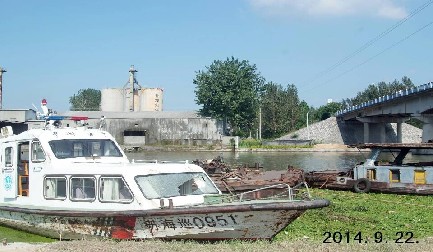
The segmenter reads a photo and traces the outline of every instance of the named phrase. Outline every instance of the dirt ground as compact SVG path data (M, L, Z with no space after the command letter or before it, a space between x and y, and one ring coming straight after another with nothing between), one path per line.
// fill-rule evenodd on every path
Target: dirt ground
M342 144L316 144L315 146L314 144L314 149L329 149L344 150L351 149L353 148L348 148L346 145Z
M143 241L123 241L119 242L111 240L93 241L64 241L47 244L29 244L23 243L0 246L0 251L28 252L41 251L45 252L64 251L72 251L76 252L87 251L97 252L101 251L123 251L128 252L149 251L183 251L187 252L202 251L212 252L231 251L247 251L251 252L274 251L286 251L290 252L299 251L317 251L321 252L330 251L372 251L376 252L387 251L433 251L433 240L428 238L417 243L409 244L395 244L391 243L377 244L361 244L355 243L325 244L315 241L301 240L292 242L290 241L284 241L268 242L264 241L252 242L229 242L201 243L190 241L185 242L181 241L176 242L155 240Z

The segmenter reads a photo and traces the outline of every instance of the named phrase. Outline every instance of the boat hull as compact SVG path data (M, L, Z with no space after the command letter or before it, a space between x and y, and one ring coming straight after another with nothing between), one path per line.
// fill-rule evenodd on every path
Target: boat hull
M418 185L407 183L391 183L370 181L370 187L368 191L369 192L381 193L402 194L425 195L433 195L433 185L429 184L430 185ZM349 182L345 183L347 184L335 183L336 182L326 184L320 187L325 189L340 190L351 190L356 192L354 189L357 180L353 180Z
M328 200L313 200L309 201L263 203L248 203L240 205L228 205L185 208L159 209L153 210L114 212L110 211L70 211L27 209L12 207L0 207L0 224L48 237L59 239L81 239L87 237L112 238L119 239L150 239L154 238L171 239L217 240L234 239L271 239L278 233L308 209L324 207L330 205Z

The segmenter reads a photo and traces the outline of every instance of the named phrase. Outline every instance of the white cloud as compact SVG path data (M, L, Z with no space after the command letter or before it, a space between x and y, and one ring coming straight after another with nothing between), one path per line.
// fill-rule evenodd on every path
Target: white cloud
M274 16L302 16L306 15L313 16L375 16L393 19L400 19L407 16L407 12L404 7L398 5L395 0L248 0L255 9L267 15Z

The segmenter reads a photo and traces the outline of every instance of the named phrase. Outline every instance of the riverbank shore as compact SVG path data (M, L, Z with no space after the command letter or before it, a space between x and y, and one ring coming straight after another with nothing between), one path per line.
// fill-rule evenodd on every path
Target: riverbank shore
M280 147L276 146L272 148L246 148L242 147L237 149L234 151L233 148L225 148L214 146L209 146L205 147L199 146L145 146L141 148L130 148L123 146L121 147L127 152L134 152L157 151L194 151L198 152L202 151L208 152L350 152L369 151L364 149L363 150L359 150L356 148L347 147L349 146L342 144L318 144L311 146L295 146L291 147L283 146Z

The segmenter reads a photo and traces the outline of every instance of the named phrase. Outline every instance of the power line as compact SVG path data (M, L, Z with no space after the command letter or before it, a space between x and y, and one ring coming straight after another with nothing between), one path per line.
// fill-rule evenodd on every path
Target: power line
M408 35L402 39L397 42L386 48L380 52L364 61L357 65L349 69L335 77L326 81L322 84L326 84L337 79L354 70L364 65L370 61L384 53L389 50L393 48L402 43L417 33L423 30L433 24L433 21L431 21L431 22L425 25L414 32Z
M384 31L374 38L369 41L359 48L347 56L328 68L321 72L315 75L311 80L306 83L307 86L315 80L327 74L348 61L360 53L365 50L379 40L400 26L433 3L433 0L429 0L422 5L417 8L413 11L406 17L402 19L398 22Z

